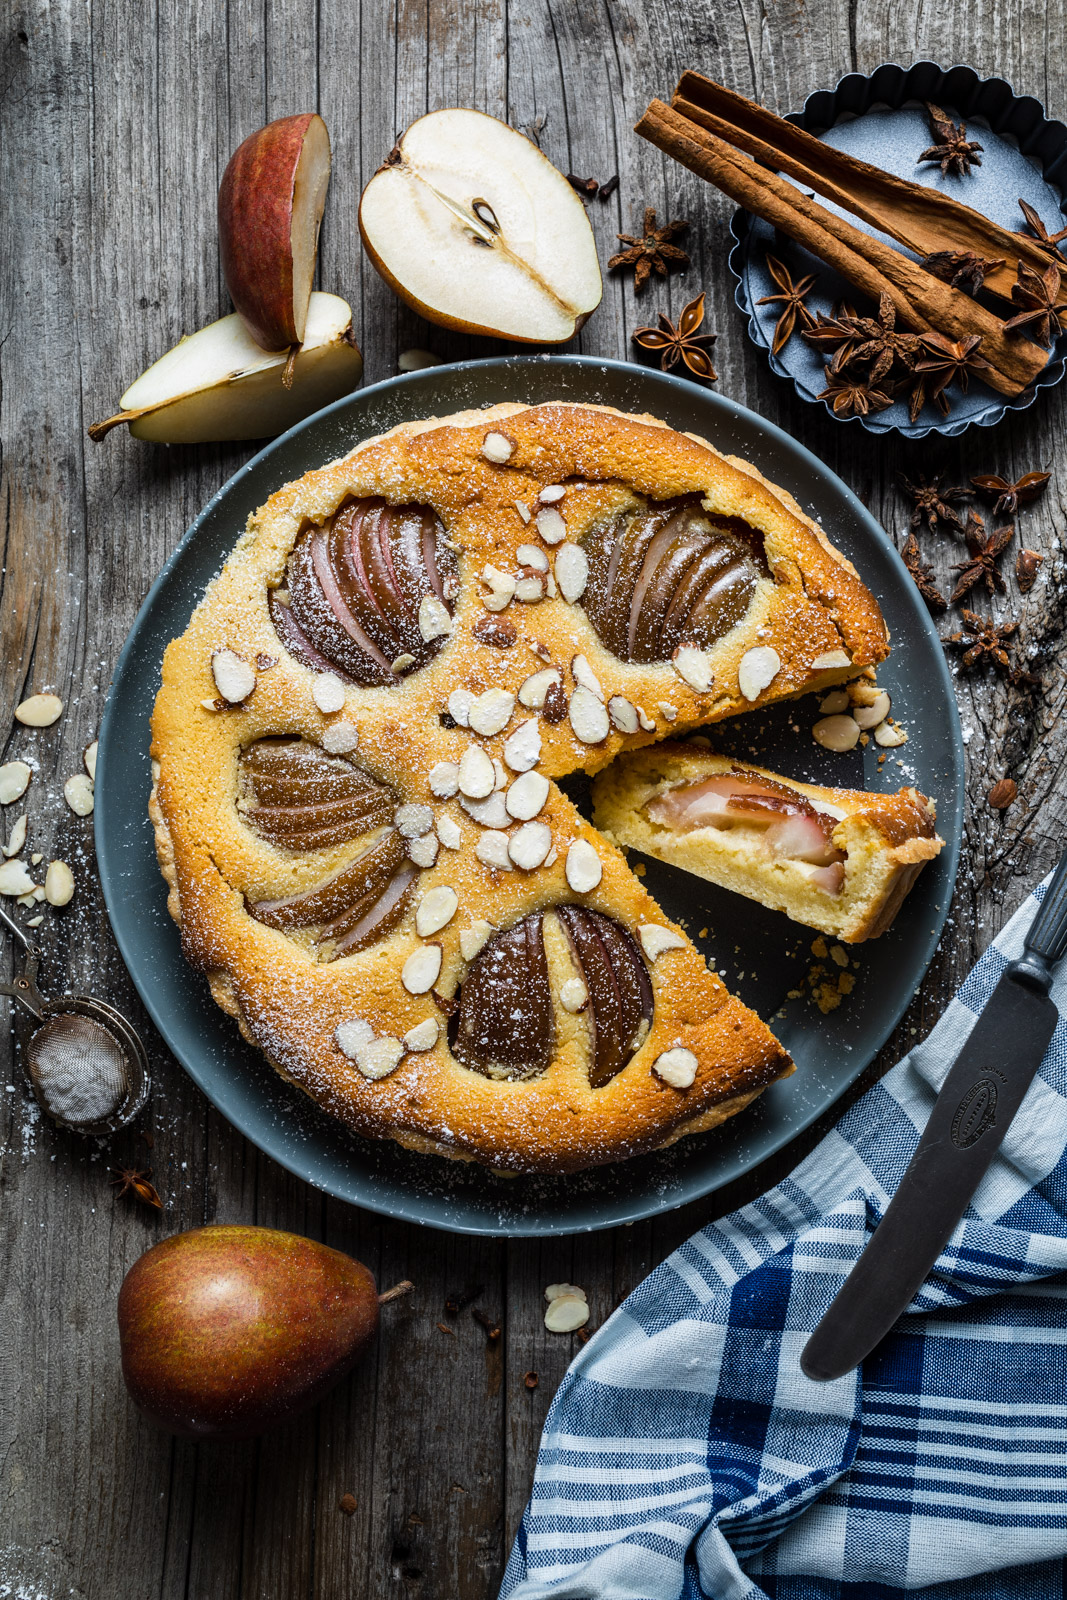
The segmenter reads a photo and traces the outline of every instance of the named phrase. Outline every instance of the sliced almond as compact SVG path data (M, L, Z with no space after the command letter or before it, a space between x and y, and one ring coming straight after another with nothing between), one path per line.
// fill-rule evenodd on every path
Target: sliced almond
M706 651L692 644L685 643L679 646L673 653L672 664L679 677L691 687L699 692L706 692L712 688L714 681L710 657Z
M516 552L516 557L520 565L532 567L542 573L547 573L549 564L547 554L539 547L525 542L519 546Z
M341 1052L349 1059L355 1060L359 1049L371 1043L375 1037L373 1029L369 1023L362 1019L354 1019L339 1023L334 1034L334 1040Z
M819 703L819 711L827 715L834 715L848 711L850 704L848 693L845 688L831 690Z
M566 859L566 875L568 884L574 892L584 894L596 888L601 881L603 868L600 858L595 848L588 840L579 838L573 841L569 846Z
M525 871L532 871L542 865L552 846L552 835L549 825L536 821L523 823L509 838L508 853L514 865Z
M644 709L638 706L636 710L639 724L642 730L649 732L654 731L656 726L654 718L648 715Z
M484 736L492 736L500 732L510 719L515 707L515 696L509 692L499 688L492 688L472 700L469 713L468 724L472 731Z
M32 775L32 770L28 764L15 759L0 766L0 805L7 806L22 798L28 788Z
M524 524L528 524L531 520L532 514L528 505L524 502L516 499L513 503L516 510L520 518Z
M28 822L26 813L22 813L13 825L7 843L3 845L3 853L5 857L12 857L18 855L24 846L26 839Z
M433 943L423 945L410 954L403 965L401 976L402 982L407 991L416 995L428 992L432 988L440 973L442 961L442 950L439 944Z
M460 761L458 771L459 790L470 798L479 799L488 796L493 790L495 783L495 773L492 761L486 753L477 746L470 746L464 753Z
M38 915L34 917L27 919L26 926L30 928L37 928L43 923L44 919L43 915Z
M514 597L516 601L525 604L535 604L544 599L546 590L545 575L528 569L520 574L515 586Z
M419 630L424 641L428 643L438 638L450 635L453 627L452 619L443 602L434 595L426 595L420 602L418 617Z
M32 893L35 886L23 862L19 859L5 859L0 865L0 895L20 897Z
M887 722L884 722L874 729L874 738L876 743L883 748L896 748L906 743L908 739L907 733L900 727Z
M73 874L68 864L60 860L52 860L47 870L44 885L44 897L53 907L60 907L69 903L75 893L75 882Z
M64 796L69 807L78 816L88 816L94 809L93 781L84 773L78 773L67 779L64 785Z
M582 1327L588 1321L590 1309L586 1300L573 1295L564 1294L552 1299L545 1313L544 1322L547 1329L555 1333L566 1333L573 1332Z
M587 689L603 702L606 698L604 691L586 656L582 653L573 657L571 663L571 671L576 684Z
M568 714L573 732L580 741L590 745L600 743L609 735L610 727L608 713L603 701L584 684L579 684L570 698Z
M576 544L567 542L562 544L557 552L554 563L554 576L564 600L574 604L583 594L587 585L589 570L588 558L584 549Z
M319 711L325 714L341 711L345 704L345 684L336 674L323 672L316 675L312 684L312 697Z
M508 811L503 792L495 790L483 800L471 800L463 797L460 802L464 811L481 827L496 829L508 829L512 819Z
M418 804L405 804L397 808L394 818L395 825L400 833L406 838L417 838L427 833L433 824L433 811L429 806Z
M847 683L846 690L850 701L853 705L862 706L871 706L883 692L874 681L868 678L860 678Z
M98 740L93 740L86 748L83 753L83 763L89 778L95 782L98 747Z
M510 816L521 821L529 821L538 815L549 797L549 780L542 774L535 771L528 771L513 781L508 789L506 797L506 809Z
M658 704L658 709L668 723L673 723L676 719L678 714L676 706L670 702L660 701Z
M832 715L815 722L812 731L816 742L829 750L841 753L853 749L858 742L861 730L852 715Z
M455 795L459 786L459 767L456 762L442 761L435 764L430 770L428 779L431 792L439 798L449 798Z
M403 1038L403 1043L407 1051L415 1053L423 1053L433 1048L437 1042L440 1034L440 1025L435 1018L427 1018L408 1031Z
M470 708L474 698L470 691L462 688L451 692L448 697L447 704L447 709L454 722L460 726L464 727L468 726Z
M446 815L442 815L437 819L436 831L442 845L451 850L458 850L462 842L462 833L460 827L453 817Z
M342 719L325 727L321 737L322 746L329 754L342 755L350 753L358 747L359 739L358 728L352 723Z
M568 1013L575 1014L580 1013L587 1005L589 1001L589 994L586 985L580 978L574 977L568 979L561 985L559 997L561 1005Z
M397 1067L404 1053L404 1046L400 1040L391 1036L383 1036L361 1046L356 1052L356 1065L362 1076L372 1081L377 1081L390 1075Z
M495 430L487 433L483 440L481 450L482 456L495 464L504 464L509 461L516 448L515 442L505 434Z
M411 652L404 652L397 656L391 663L391 669L394 674L398 676L406 671L415 664L416 658Z
M560 672L555 668L546 668L527 677L520 686L518 692L518 701L525 707L531 709L542 709L549 689L553 684L561 684L562 680Z
M676 932L661 925L649 924L640 924L638 930L638 935L645 953L650 960L654 961L667 950L685 947L685 940Z
M503 747L503 758L506 765L516 772L525 772L534 767L540 758L542 746L540 731L535 719L520 724L509 736Z
M812 661L811 666L812 671L834 670L851 666L851 657L842 649L832 649L821 654Z
M27 726L42 728L53 725L64 711L64 701L50 692L31 696L19 704L14 713L16 720Z
M676 1088L683 1089L690 1087L695 1079L699 1064L696 1055L691 1051L682 1047L675 1047L659 1055L653 1064L652 1070L664 1081Z
M507 833L499 830L487 830L478 837L475 846L475 856L486 865L499 870L512 870L512 863L508 851L509 838Z
M439 840L432 832L408 841L407 852L409 859L421 868L428 869L435 864L439 847Z
M489 590L489 595L483 598L483 604L487 610L495 612L503 611L515 595L516 579L509 574L503 572L491 564L487 564L481 573L482 580Z
M442 929L450 922L458 908L458 897L455 890L451 886L443 885L432 889L422 896L416 911L416 930L420 937L426 938Z
M220 697L229 704L238 704L244 701L256 687L256 672L252 665L229 647L214 651L211 660L212 675Z
M566 491L565 487L561 485L547 485L541 489L538 496L539 502L544 505L557 503L564 498Z
M628 700L621 696L615 694L608 702L608 712L611 723L619 732L631 734L638 732L639 723L637 710Z
M465 961L470 962L478 955L495 930L494 925L483 918L472 923L470 927L461 931L459 939L461 953Z
M509 780L505 768L499 759L494 756L493 761L495 776L495 789L502 790L506 788Z
M546 1287L544 1297L546 1301L550 1302L564 1295L572 1296L587 1301L587 1296L584 1290L578 1286L564 1282L551 1284Z
M757 646L747 651L742 658L739 666L738 681L741 693L748 701L755 701L770 684L781 669L781 660L777 651L770 646Z
M869 705L856 705L851 714L861 730L868 730L876 727L888 718L891 708L890 696L881 690Z
M547 506L537 512L535 520L537 531L546 544L553 546L562 542L566 538L567 528L562 514L552 506Z

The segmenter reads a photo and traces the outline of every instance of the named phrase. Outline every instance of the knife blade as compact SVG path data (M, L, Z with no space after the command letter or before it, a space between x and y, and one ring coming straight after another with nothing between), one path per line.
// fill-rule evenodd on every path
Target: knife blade
M1023 956L1007 966L945 1079L915 1153L885 1213L838 1294L809 1339L799 1359L804 1374L815 1381L831 1381L851 1371L874 1349L909 1305L948 1242L999 1147L1048 1048L1059 1016L1050 994L1053 967L1067 952L1067 853L1066 849L1025 941Z

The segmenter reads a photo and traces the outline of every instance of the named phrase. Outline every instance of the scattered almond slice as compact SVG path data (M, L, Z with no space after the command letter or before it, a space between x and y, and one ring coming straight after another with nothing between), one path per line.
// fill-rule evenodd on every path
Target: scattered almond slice
M78 773L67 779L64 785L64 796L69 807L78 816L85 817L92 813L94 805L93 781L84 773Z
M395 825L403 837L412 839L421 837L429 831L433 824L433 811L429 806L420 804L405 804L398 807L394 817Z
M35 886L23 862L17 859L5 859L0 865L0 895L19 897L31 894Z
M341 755L350 753L358 747L359 739L358 728L350 722L340 720L326 727L321 738L322 746L329 754Z
M420 633L424 641L428 643L440 637L446 637L451 634L453 625L451 616L442 601L434 595L428 595L423 597L419 607L418 622Z
M581 742L592 745L602 742L610 732L609 716L603 701L583 683L579 683L569 701L568 714L573 733Z
M552 834L548 825L540 822L531 821L523 824L509 837L508 854L514 865L525 871L532 871L542 865L552 846Z
M544 706L546 695L553 684L561 684L562 680L560 672L555 668L546 668L527 677L520 686L518 692L518 702L528 709L540 709Z
M589 570L588 558L584 549L579 545L567 542L559 546L554 563L554 576L564 600L572 605L582 596L587 585Z
M472 800L462 796L460 803L464 811L481 827L493 829L508 829L512 819L507 809L504 795L500 790L495 790L483 800Z
M515 595L516 587L516 579L509 574L503 572L491 564L486 564L481 575L482 581L490 591L488 596L483 598L483 603L486 609L493 612L503 611Z
M739 687L744 697L752 703L770 684L781 669L781 659L776 650L768 646L757 646L747 651L741 659L738 676Z
M887 719L891 708L890 696L881 690L870 704L855 704L852 715L860 729L865 731L875 728Z
M0 805L6 806L15 802L25 794L32 776L32 770L28 764L18 759L0 765Z
M850 655L842 649L833 649L822 653L811 662L811 670L815 672L845 668L852 664Z
M516 557L520 565L532 567L542 573L547 573L549 564L547 554L537 546L525 542L517 548Z
M495 430L486 434L482 446L482 455L488 460L496 464L504 464L509 461L515 450L515 442L506 435Z
M500 870L512 870L513 865L508 852L509 839L507 833L499 830L487 830L478 837L475 846L475 855L485 865Z
M434 764L429 773L429 786L432 793L439 798L450 798L457 793L459 785L459 767L457 763L446 761L441 761Z
M28 821L26 813L22 813L13 825L8 841L3 847L3 853L5 857L18 856L26 841Z
M550 505L538 511L535 518L535 524L538 533L545 543L552 546L562 543L566 537L567 529L564 519L560 512Z
M450 693L447 700L447 711L457 725L467 727L470 709L474 697L470 691L463 689L457 689Z
M841 688L833 690L822 699L819 704L819 711L825 715L839 714L848 711L851 703L846 689Z
M541 736L536 720L530 720L519 725L509 736L503 747L503 756L505 764L516 772L524 772L532 769L540 758L542 746Z
M565 1295L587 1300L587 1296L584 1290L578 1286L565 1282L549 1284L545 1290L545 1301L550 1302Z
M874 729L874 738L876 743L883 748L896 748L907 742L908 736L904 729L891 723L885 722Z
M427 869L435 864L439 847L439 840L433 833L427 834L408 841L407 852L409 859L422 868Z
M462 842L462 833L458 824L452 816L443 815L438 818L436 826L437 836L444 847L451 850L458 850Z
M472 731L484 736L492 736L502 731L510 719L515 707L515 695L500 688L491 688L472 700L468 716L468 724Z
M87 774L95 784L98 747L98 740L93 740L86 748L83 754L83 761Z
M440 1026L436 1019L429 1018L416 1025L403 1036L403 1044L408 1051L415 1053L423 1053L433 1048L437 1042L440 1034Z
M675 1047L659 1055L653 1065L653 1070L659 1077L672 1086L681 1089L690 1087L695 1079L699 1063L695 1054L684 1047Z
M691 687L699 692L706 692L710 690L714 682L710 658L707 652L692 644L682 644L673 653L672 664L679 677Z
M827 749L840 753L853 749L858 742L861 730L853 717L849 715L831 715L815 723L812 730L815 741Z
M459 940L461 954L466 962L473 961L482 949L495 930L494 925L482 918L472 923L470 927L461 931Z
M590 1314L590 1309L585 1299L574 1295L564 1294L556 1297L550 1302L544 1317L545 1326L550 1332L559 1333L574 1332L587 1322Z
M548 779L536 771L528 771L514 780L508 789L505 802L507 813L518 821L529 821L538 815L547 801L550 787Z
M342 710L345 704L345 684L335 673L323 672L317 674L312 683L312 698L320 712L328 714Z
M442 950L440 944L426 944L409 955L403 966L401 976L403 985L408 992L416 995L426 993L432 988L440 973L442 961Z
M60 860L52 860L47 869L44 886L44 897L53 907L61 907L69 903L75 893L75 882L73 874L68 864Z
M637 710L628 700L621 696L615 694L608 702L608 710L610 721L617 731L628 734L637 733L639 725L639 719Z
M580 1013L589 1003L589 994L586 984L579 978L573 977L564 981L560 989L560 1002L566 1012L573 1014Z
M484 751L473 744L463 754L458 767L458 785L461 793L472 799L481 799L489 795L495 786L496 776L492 761Z
M356 1054L356 1065L362 1076L372 1081L377 1081L391 1074L397 1067L404 1053L404 1046L400 1040L391 1036L384 1036L375 1039L359 1047Z
M446 885L436 887L428 891L420 900L416 913L416 932L422 937L427 937L439 931L450 922L458 908L458 896L452 887Z
M588 690L602 702L606 700L606 696L602 686L586 656L582 653L573 657L571 664L571 671L576 684Z

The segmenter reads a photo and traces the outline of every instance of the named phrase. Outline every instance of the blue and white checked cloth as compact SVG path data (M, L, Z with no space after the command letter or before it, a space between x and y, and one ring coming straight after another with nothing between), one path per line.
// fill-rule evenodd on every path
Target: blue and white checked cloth
M988 949L932 1034L861 1099L791 1177L756 1202L699 1232L645 1280L585 1347L571 1368L547 1417L534 1486L502 1587L507 1600L889 1600L906 1592L939 1600L1064 1600L1067 1580L1067 1026L1062 1019L1044 1063L971 1207L907 1313L862 1370L828 1385L811 1382L799 1371L799 1352L860 1253L906 1167L947 1069L1034 915L1043 885ZM1067 970L1061 970L1053 998L1067 1017Z

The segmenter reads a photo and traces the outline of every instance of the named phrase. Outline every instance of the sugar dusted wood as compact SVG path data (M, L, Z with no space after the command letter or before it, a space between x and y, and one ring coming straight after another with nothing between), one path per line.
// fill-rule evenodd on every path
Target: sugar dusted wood
M543 0L461 0L456 7L237 0L196 9L168 0L136 17L112 0L14 0L5 17L0 191L7 213L0 267L3 457L0 580L0 758L33 757L39 768L25 798L35 848L71 862L80 886L71 906L46 918L43 982L98 991L138 1017L153 1059L153 1150L131 1136L95 1161L75 1139L30 1123L22 1077L12 1062L0 1113L0 1581L42 1600L287 1600L337 1600L491 1600L529 1487L540 1426L577 1340L543 1328L544 1285L565 1279L587 1290L593 1327L689 1232L784 1175L821 1130L709 1201L612 1233L505 1245L393 1224L324 1198L259 1154L211 1108L153 1034L118 958L92 877L91 826L68 813L60 794L97 725L117 653L151 580L202 505L252 453L252 447L153 448L118 436L100 451L83 442L85 423L184 332L226 312L213 227L214 187L235 145L270 118L317 106L330 128L336 162L320 252L320 285L350 298L371 383L394 373L399 351L420 346L453 360L503 349L421 324L361 262L354 201L402 126L428 108L469 103L531 131L562 170L622 179L611 203L588 208L603 262L648 204L689 220L690 270L636 298L615 274L576 347L595 356L627 358L630 330L706 291L721 393L758 409L838 470L899 541L907 523L894 475L1055 469L1049 496L1019 516L1020 536L1047 559L1021 610L1028 642L1047 650L1040 701L988 676L958 679L973 797L952 919L927 979L868 1080L930 1028L976 955L1056 858L1067 823L1067 693L1064 634L1064 558L1055 531L1064 519L1067 389L1057 389L995 431L910 446L832 422L771 375L742 330L725 265L731 202L628 131L646 103L690 64L784 114L849 70L870 71L885 60L965 61L1042 99L1051 118L1067 114L1067 62L1045 43L1065 36L1065 1L929 8L914 0L781 0L773 9L745 0L729 15L698 0L548 7ZM130 1412L118 1374L113 1304L124 1270L159 1236L212 1219L289 1227L359 1256L385 1285L410 1276L416 1292L388 1309L387 1338L317 1414L260 1444L196 1450L148 1432ZM482 1329L466 1314L455 1321L456 1345L436 1328L447 1292L481 1281L487 1311L507 1309L496 1392ZM106 1162L148 1164L168 1206L164 1219L111 1199ZM56 689L69 703L54 730L12 729L13 706L37 689ZM943 590L963 544L921 536ZM1003 774L1017 779L1020 797L1005 814L991 812L983 796ZM345 1491L358 1500L351 1518L336 1507Z

